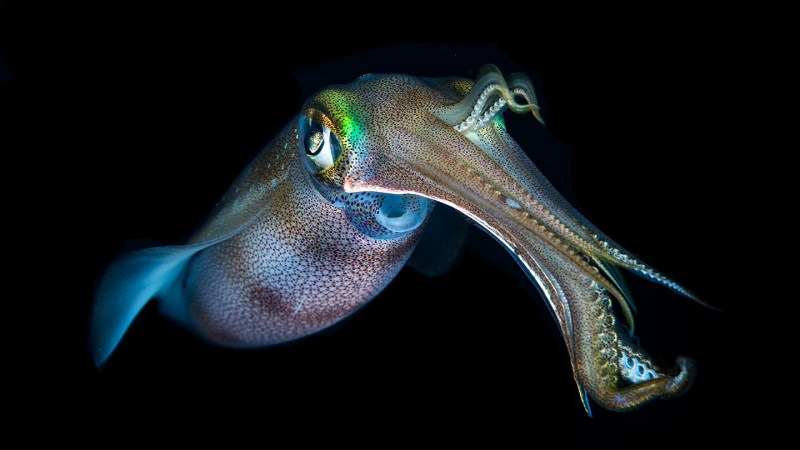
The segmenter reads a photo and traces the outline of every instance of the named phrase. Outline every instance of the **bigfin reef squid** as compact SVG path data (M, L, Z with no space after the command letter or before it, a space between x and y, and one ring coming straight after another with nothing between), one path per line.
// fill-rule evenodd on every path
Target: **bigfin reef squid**
M591 414L589 398L608 410L627 411L655 399L675 398L688 390L696 376L696 364L690 358L678 357L674 371L659 367L634 338L634 302L618 269L625 269L699 302L695 295L633 256L588 221L556 191L506 129L503 113L530 114L544 124L532 83L524 73L505 76L493 64L482 67L475 80L455 77L423 78L400 74L365 74L349 84L331 85L308 98L299 114L256 157L217 204L209 219L184 245L152 247L124 254L112 263L99 282L92 314L90 345L96 365L104 365L138 313L151 299L158 298L161 312L208 341L225 346L244 348L269 346L303 338L333 325L352 314L382 291L403 268L425 232L435 208L452 208L491 236L509 252L541 294L556 321L571 361L573 375L586 412ZM615 315L615 302L622 318Z

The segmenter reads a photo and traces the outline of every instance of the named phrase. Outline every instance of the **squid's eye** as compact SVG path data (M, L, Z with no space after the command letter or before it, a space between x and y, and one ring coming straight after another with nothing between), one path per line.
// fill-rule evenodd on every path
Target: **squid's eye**
M333 165L341 153L342 146L337 136L327 127L321 124L320 122L305 116L301 116L298 127L298 133L299 145L301 152L305 155L306 165L312 172L317 173Z

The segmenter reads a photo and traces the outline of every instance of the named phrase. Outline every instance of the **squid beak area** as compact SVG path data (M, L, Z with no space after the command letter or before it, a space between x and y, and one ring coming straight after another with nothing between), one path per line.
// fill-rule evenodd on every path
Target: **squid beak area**
M541 292L557 322L569 354L575 379L587 413L591 414L587 395L606 409L623 411L638 407L654 399L676 397L686 392L695 377L696 365L689 358L678 358L676 370L670 374L655 365L651 358L633 342L626 328L620 324L613 311L613 299L621 299L619 285L592 263L594 255L586 220L576 213L540 173L498 120L479 130L466 132L442 120L432 120L429 126L410 129L396 129L380 152L372 152L369 169L370 177L365 179L347 178L344 186L347 191L373 191L397 194L416 194L454 208L492 236L510 253ZM629 322L633 319L625 312Z

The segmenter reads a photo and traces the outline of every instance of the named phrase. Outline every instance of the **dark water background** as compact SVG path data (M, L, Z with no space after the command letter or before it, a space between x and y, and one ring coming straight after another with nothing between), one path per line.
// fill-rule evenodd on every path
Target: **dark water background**
M0 85L1 101L14 113L6 128L27 155L46 155L47 177L54 184L45 198L48 236L60 249L54 260L59 277L33 282L42 299L35 304L46 321L29 326L21 347L36 362L19 366L20 378L35 385L16 418L22 423L73 423L65 436L92 436L98 429L141 438L164 430L190 436L260 437L257 446L278 447L277 442L387 445L398 441L447 444L516 442L527 447L553 440L610 446L623 442L681 446L687 439L713 443L730 442L751 431L738 378L745 344L741 268L728 237L741 219L740 198L730 182L731 173L748 173L729 149L741 147L742 107L739 92L755 62L742 56L743 42L733 26L711 16L677 16L667 25L627 22L540 28L546 18L522 11L512 34L486 16L466 22L449 16L449 26L411 16L364 20L330 16L311 7L290 18L257 8L109 4L98 2L54 6L46 15L24 10L19 2L7 2L0 11L0 43L12 81ZM407 269L372 303L343 326L290 345L258 351L235 351L207 346L146 307L102 372L95 369L85 348L90 299L101 270L135 238L174 244L187 237L254 154L296 114L305 96L293 73L313 74L306 83L348 82L362 72L400 71L411 74L472 76L483 62L496 62L505 73L524 69L533 77L548 125L545 131L529 118L515 135L541 168L596 225L641 258L727 312L713 312L632 276L628 278L639 309L637 326L644 348L670 366L677 355L691 355L700 363L697 383L683 399L656 402L624 415L594 407L595 418L586 418L576 392L563 344L539 297L506 266L513 265L499 246L485 258L468 252L452 274L429 280ZM277 31L277 24L291 25L290 31ZM475 294L490 285L489 297Z

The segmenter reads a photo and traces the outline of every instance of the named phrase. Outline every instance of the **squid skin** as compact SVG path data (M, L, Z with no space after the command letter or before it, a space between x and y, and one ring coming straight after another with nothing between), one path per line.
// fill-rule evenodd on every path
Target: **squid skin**
M576 383L587 413L591 414L588 397L608 410L627 411L655 399L681 396L695 379L696 365L690 358L679 357L674 372L659 368L633 337L633 300L617 268L627 269L697 301L693 294L637 259L592 225L554 189L505 129L504 112L529 113L543 123L532 84L523 73L504 77L497 67L487 65L474 80L459 78L420 78L399 74L367 74L348 84L330 86L314 94L277 137L265 147L220 200L208 220L184 245L149 248L124 255L110 265L97 288L90 335L92 352L98 367L105 363L140 310L155 297L163 313L212 343L233 347L263 347L303 338L343 320L381 292L403 267L421 240L435 208L452 208L491 235L516 261L538 288L557 321L569 355ZM624 321L614 313L614 301L619 303Z

